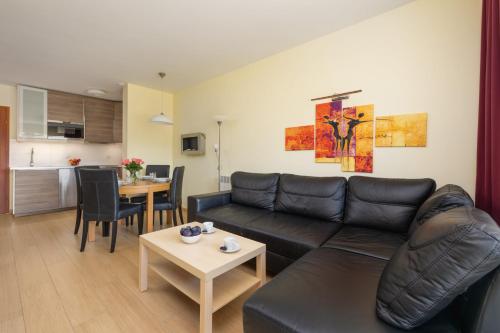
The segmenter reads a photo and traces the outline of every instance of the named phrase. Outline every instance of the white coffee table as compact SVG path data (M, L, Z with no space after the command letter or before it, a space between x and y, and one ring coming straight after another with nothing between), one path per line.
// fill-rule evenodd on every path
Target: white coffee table
M192 244L185 244L180 239L179 233L181 228L187 225L183 225L146 234L140 236L139 257L139 287L141 291L146 291L148 287L148 266L160 276L168 282L200 305L200 333L212 332L212 314L251 288L262 286L265 282L266 276L266 265L265 261L266 245L219 229L215 233L207 235L203 234L199 242ZM229 254L223 253L218 249L223 243L223 239L229 236L234 237L241 246L241 250ZM256 275L235 268L252 258L256 258ZM162 260L149 263L148 254L150 250L161 256ZM187 224L193 226L202 224L194 222Z

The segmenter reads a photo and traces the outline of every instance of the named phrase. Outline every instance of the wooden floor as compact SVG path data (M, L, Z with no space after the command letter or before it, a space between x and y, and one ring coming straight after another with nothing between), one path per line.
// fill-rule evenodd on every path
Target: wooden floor
M136 229L119 226L116 251L109 254L109 239L102 237L99 227L95 243L88 243L85 252L79 253L80 235L73 235L75 211L65 211L56 213L17 218L7 215L0 215L0 332L173 332L177 333L198 331L199 318L198 305L150 271L149 291L141 293L138 288L138 239ZM242 332L242 305L251 291L214 313L214 332Z

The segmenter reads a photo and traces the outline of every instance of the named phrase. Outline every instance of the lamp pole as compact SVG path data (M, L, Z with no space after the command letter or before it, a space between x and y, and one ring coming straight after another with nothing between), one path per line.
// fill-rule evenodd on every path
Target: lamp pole
M221 189L220 181L221 179L221 129L222 121L220 120L217 121L218 127L218 152L217 150L218 156L218 169L217 167L218 173L218 190L220 193Z

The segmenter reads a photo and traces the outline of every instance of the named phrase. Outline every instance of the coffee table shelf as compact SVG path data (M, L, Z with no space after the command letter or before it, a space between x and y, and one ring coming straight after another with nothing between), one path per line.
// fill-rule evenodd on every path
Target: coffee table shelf
M239 269L233 269L215 278L213 282L214 287L212 313L219 309L247 291L259 285L260 279L255 276L243 271ZM163 260L160 260L150 263L149 268L191 299L200 305L200 284L199 279L180 267L170 262Z

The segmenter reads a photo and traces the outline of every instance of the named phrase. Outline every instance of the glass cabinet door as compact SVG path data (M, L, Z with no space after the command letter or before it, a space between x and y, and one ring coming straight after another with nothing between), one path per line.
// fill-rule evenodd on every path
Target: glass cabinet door
M18 97L19 101L18 106L18 137L23 138L47 138L47 92L46 90L22 86L18 86Z

